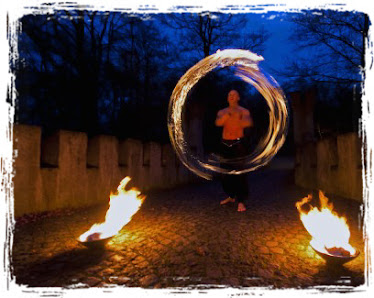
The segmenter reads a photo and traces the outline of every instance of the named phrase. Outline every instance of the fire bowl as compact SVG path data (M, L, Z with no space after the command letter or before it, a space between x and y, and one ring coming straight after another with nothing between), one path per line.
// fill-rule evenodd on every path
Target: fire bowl
M356 249L356 251L354 255L345 256L332 254L327 252L322 252L318 250L311 245L314 251L326 261L326 264L331 265L342 265L356 258L360 253L360 251Z
M104 249L106 245L114 236L110 236L112 237L109 237L101 239L90 240L82 241L78 239L77 240L78 242L88 248L93 249Z

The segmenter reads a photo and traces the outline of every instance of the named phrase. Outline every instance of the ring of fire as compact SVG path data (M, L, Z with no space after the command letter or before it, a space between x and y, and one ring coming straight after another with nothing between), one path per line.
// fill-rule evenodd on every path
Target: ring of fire
M192 67L181 77L173 91L169 104L168 115L168 129L171 142L178 157L187 168L196 174L207 179L211 179L213 175L220 173L223 174L240 174L252 171L267 164L275 155L284 143L286 137L288 125L288 112L286 99L281 89L276 81L270 76L267 78L263 72L259 69L258 64L264 58L246 50L234 49L226 49L228 50L218 51L200 61ZM182 127L182 116L186 99L189 92L199 80L211 71L217 68L223 68L233 66L236 68L236 75L246 82L252 85L259 91L266 101L269 108L269 127L267 132L250 155L240 159L241 168L234 170L223 169L215 164L207 161L203 161L197 156L191 152L185 139ZM238 159L234 162L238 163Z

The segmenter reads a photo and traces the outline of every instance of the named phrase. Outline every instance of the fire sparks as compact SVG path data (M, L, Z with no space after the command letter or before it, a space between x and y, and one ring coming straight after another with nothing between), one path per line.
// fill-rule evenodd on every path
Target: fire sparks
M313 248L320 252L341 257L353 256L357 252L349 243L350 231L345 217L340 217L333 209L333 204L328 202L328 198L320 190L319 194L320 204L321 205L320 209L316 207L312 207L309 203L312 199L312 195L309 195L295 204L299 212L301 221L306 229L312 237L312 239L310 243ZM305 211L305 207L306 203L310 210Z
M134 188L125 191L126 186L131 179L130 177L125 177L120 183L117 189L117 194L110 193L109 209L107 211L105 218L105 222L99 224L95 224L87 231L79 237L79 241L83 242L88 241L92 241L111 237L115 235L131 220L133 215L138 211L144 200L145 196L140 195L140 191Z

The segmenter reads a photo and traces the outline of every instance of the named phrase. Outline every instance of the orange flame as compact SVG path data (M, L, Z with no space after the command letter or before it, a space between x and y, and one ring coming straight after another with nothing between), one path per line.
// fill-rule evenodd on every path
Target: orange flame
M312 195L309 195L296 203L296 208L298 209L301 221L306 229L312 237L311 246L321 252L329 254L333 251L339 250L347 251L352 255L354 255L356 251L349 243L350 231L345 217L340 217L333 209L333 204L328 202L328 198L324 195L322 191L319 191L320 209L313 207L308 203L312 200ZM310 210L306 211L302 210L305 204L309 205Z
M93 240L104 239L115 235L131 220L133 215L138 211L144 200L145 196L140 195L140 191L135 188L131 188L130 190L125 190L126 186L131 179L131 178L127 176L120 183L117 189L117 193L115 194L111 193L110 196L109 208L106 214L104 223L95 224L87 231L80 236L79 239L82 242L89 240ZM96 235L98 239L90 239L90 235Z

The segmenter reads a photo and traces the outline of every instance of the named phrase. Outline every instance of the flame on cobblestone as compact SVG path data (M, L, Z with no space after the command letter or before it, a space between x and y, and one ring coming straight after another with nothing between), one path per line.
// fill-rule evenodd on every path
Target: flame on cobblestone
M99 224L95 224L87 231L80 236L79 240L83 242L104 239L116 235L126 224L130 222L133 216L140 208L145 198L145 195L140 195L140 191L135 188L131 188L130 190L125 190L126 186L131 179L127 175L120 183L115 194L111 193L110 196L109 208L107 211L104 222Z
M333 204L328 202L328 199L321 190L319 192L320 208L314 207L309 203L312 199L312 195L309 195L296 203L296 208L298 209L301 221L306 229L312 237L310 244L313 248L320 252L327 254L339 256L345 256L354 255L357 251L349 244L350 232L346 218L337 214L333 209ZM309 211L305 211L305 204L309 207Z

